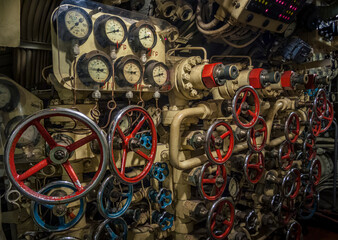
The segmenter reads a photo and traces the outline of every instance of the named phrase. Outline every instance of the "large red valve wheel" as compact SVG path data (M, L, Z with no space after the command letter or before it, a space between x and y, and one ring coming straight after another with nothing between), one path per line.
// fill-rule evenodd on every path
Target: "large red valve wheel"
M300 132L300 121L299 117L296 112L291 112L289 116L286 121L284 131L286 140L291 143L295 143L297 140L299 136Z
M246 178L248 181L254 184L258 183L261 178L262 178L264 171L265 164L264 161L264 157L262 152L258 152L260 153L249 153L246 157L244 166L244 170Z
M302 238L302 228L300 224L296 221L293 221L288 227L285 240L301 240Z
M110 152L111 164L114 171L123 182L127 184L135 184L142 180L150 171L154 162L157 146L157 136L155 124L147 111L142 107L130 105L120 110L114 118L109 130L108 141ZM129 151L137 154L141 159L140 161L144 160L145 162L143 169L135 176L131 173L127 171L129 165L131 168L131 163L127 163ZM146 136L152 143L146 148L142 148L142 136ZM129 124L125 125L126 118L130 118ZM134 161L132 158L130 161Z
M303 151L304 155L308 161L310 161L316 157L315 141L315 137L312 134L308 134L304 140L303 145Z
M235 122L240 128L245 129L249 129L253 127L255 125L258 120L259 115L260 111L260 101L257 93L255 89L250 86L244 86L237 90L237 91L232 102L232 110L233 118ZM252 107L254 107L254 110L252 110Z
M319 183L321 179L321 164L319 160L317 159L313 159L315 160L312 160L310 168L310 181L314 184L312 185L317 186Z
M321 134L322 133L326 132L330 127L333 121L334 117L334 111L332 103L328 100L327 101L327 110L324 114L321 123L321 127L323 127L319 130Z
M319 90L316 95L313 106L313 111L315 115L318 119L322 119L325 114L325 113L327 109L327 101L326 94L324 89L319 89Z
M205 148L206 155L211 162L218 165L224 164L231 156L234 146L234 136L233 132L231 128L225 121L219 120L212 124L209 128L206 135Z
M224 239L228 236L232 229L234 224L235 216L235 210L234 205L230 199L223 197L215 202L212 206L209 212L207 220L207 229L209 234L212 239Z
M107 165L107 155L108 149L106 139L102 131L93 121L83 114L74 110L59 108L42 110L30 116L17 125L7 141L4 158L5 169L10 180L17 189L24 195L37 202L47 204L62 204L71 202L80 199L96 187L99 182L104 175ZM71 195L63 196L50 196L39 193L39 189L34 190L29 187L32 186L25 183L30 177L39 173L43 169L51 164L60 166L65 170L76 189ZM18 164L15 153L17 144L21 137L29 127L35 127L50 149L43 160L30 162L33 166L23 172L18 172ZM76 150L93 141L97 140L100 151L100 161L95 174L91 181L84 186L80 181L81 177L79 177L69 160ZM82 125L87 128L90 133L85 137L66 146L60 145L55 141L46 127L40 122L49 118L69 119L69 123L73 121L77 126Z
M208 172L209 168L213 166L213 164L208 162L203 165L199 179L199 189L201 196L207 200L214 201L221 197L226 187L227 180L227 176L226 169L224 165L217 165L217 168L215 173L210 172L209 174Z
M267 139L267 125L265 121L262 117L258 117L258 120L254 127L253 127L248 131L247 136L247 143L250 149L254 152L260 152L264 149ZM259 140L261 141L258 141L258 138L261 137Z
M295 157L294 146L292 143L285 141L280 145L278 153L279 164L279 166L282 170L286 171L290 169L291 169L293 162Z

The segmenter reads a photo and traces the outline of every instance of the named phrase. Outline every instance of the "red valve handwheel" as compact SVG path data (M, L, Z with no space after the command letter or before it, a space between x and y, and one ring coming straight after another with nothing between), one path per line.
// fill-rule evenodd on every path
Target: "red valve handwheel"
M285 171L289 170L292 166L294 158L295 158L294 145L289 142L285 141L280 145L278 153L279 165L281 169Z
M290 199L294 199L298 196L301 185L301 178L300 171L298 169L294 168L293 169L289 171L293 172L295 177L294 184L296 184L296 186L289 197Z
M319 160L317 159L313 159L315 160L312 160L310 168L310 180L313 184L313 185L317 186L319 183L321 179L321 164Z
M99 182L104 175L107 165L107 155L108 149L106 139L101 129L90 119L85 115L79 112L70 109L56 108L54 109L42 110L30 116L20 123L18 125L11 134L6 144L4 158L5 169L10 180L20 192L29 198L37 202L47 204L62 204L71 202L81 198L91 191ZM39 189L33 190L24 182L50 164L58 165L62 167L68 175L77 190L70 195L64 196L50 196L39 193ZM17 144L20 138L30 126L34 126L48 145L50 149L45 159L38 162L32 162L33 166L21 173L17 171L17 165L15 152ZM75 151L94 140L97 140L100 150L100 161L95 174L91 181L84 186L80 181L81 177L77 175L69 160ZM87 136L67 146L57 144L45 126L40 121L53 117L63 119L68 118L69 122L73 121L77 123L77 126L82 125L87 128L91 132Z
M120 110L114 118L109 130L108 141L110 152L111 164L114 171L123 182L127 184L135 184L142 180L149 172L154 162L157 146L157 137L156 128L152 119L148 112L142 107L130 105ZM141 159L141 161L145 160L145 165L141 173L135 176L128 176L127 167L132 165L127 163L128 157L128 152L136 153ZM151 143L150 150L141 151L140 139L137 136L143 133L148 133L151 138ZM125 116L131 118L130 125L125 128L127 129L122 129L121 124ZM134 162L134 159L129 160Z
M310 161L316 157L315 142L315 138L312 134L308 134L304 140L303 145L303 151L304 155L308 161Z
M294 201L293 199L285 198L283 202L282 207L281 206L279 215L281 222L285 225L287 225L294 215L295 213L294 205Z
M215 173L213 174L208 174L207 172L208 168L212 166L213 164L208 162L203 165L199 179L199 190L202 197L208 200L213 201L218 199L223 193L226 187L227 180L227 176L226 169L224 165L217 165L217 169ZM205 186L206 185L211 185L210 191L210 195L207 191L208 191Z
M319 90L316 95L313 106L313 111L318 119L322 119L325 114L325 113L327 109L327 101L326 94L324 89L319 89Z
M312 114L311 119L310 117L310 121L309 123L311 131L313 135L313 136L318 137L321 132L322 128L321 130L321 120L317 119L318 118L314 115L316 114Z
M245 129L249 129L253 127L256 123L257 122L260 111L260 101L257 93L255 89L250 86L244 86L237 90L237 91L232 102L232 112L233 118L235 122L240 128ZM255 106L253 111L250 109L250 105L251 105Z
M225 122L220 120L212 124L209 128L206 135L205 150L207 156L209 160L213 163L218 165L223 164L229 159L232 153L234 146L234 135L232 130L230 126Z
M231 231L234 223L235 215L235 210L234 205L230 199L224 197L216 201L212 206L209 212L207 220L207 228L208 232L212 239L225 239Z
M264 157L262 152L258 152L260 153L249 153L246 157L244 167L245 175L248 181L254 184L258 183L261 178L263 175L265 165L264 162Z
M301 240L302 238L302 228L300 224L296 221L294 221L294 222L290 224L287 230L287 232L285 240Z
M319 202L319 193L316 192L314 186L311 184L307 184L305 187L303 197L303 206L307 209L311 209L313 206L314 205L315 201Z
M286 121L284 130L285 136L287 141L291 143L295 143L297 140L299 136L300 132L300 121L299 117L296 112L291 112L287 120ZM292 137L289 136L292 135Z
M320 128L320 133L323 133L327 131L330 127L333 121L334 117L334 111L332 103L328 100L327 101L327 111L324 113L321 124L322 128L321 130Z
M264 149L267 139L267 125L265 121L262 117L261 118L259 115L258 120L254 127L253 127L248 131L247 136L247 143L250 149L255 152L260 152ZM262 138L258 144L257 140L259 140L256 138L261 136Z

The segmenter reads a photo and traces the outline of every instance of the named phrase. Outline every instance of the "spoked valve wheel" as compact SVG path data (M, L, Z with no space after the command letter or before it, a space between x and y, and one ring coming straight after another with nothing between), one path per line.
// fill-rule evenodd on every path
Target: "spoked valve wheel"
M310 161L316 157L315 137L312 134L308 134L305 138L303 144L303 153L305 157L308 161Z
M112 219L107 219L100 224L96 230L94 237L94 240L108 239L115 240L127 240L128 226L126 222L121 218L116 218Z
M205 150L207 156L209 160L213 163L218 165L223 164L229 159L232 153L234 146L234 135L232 130L230 126L225 122L220 120L211 125L208 130L206 135Z
M56 108L54 109L42 110L30 116L20 123L11 134L6 144L4 160L5 168L8 176L10 180L19 191L26 196L36 202L47 204L62 204L71 202L81 198L94 189L104 175L107 164L107 154L108 150L106 140L102 131L94 122L82 113L68 109ZM39 173L39 171L51 164L61 166L68 175L76 189L76 191L66 196L51 196L41 193L37 190L31 189L27 183L30 177ZM49 147L49 151L43 160L30 162L33 166L24 171L19 170L15 153L18 141L25 132L31 126L37 129L41 136ZM100 150L100 157L97 170L94 176L88 184L82 185L77 174L71 164L70 158L72 157L74 151L79 150L87 144L96 139ZM66 146L60 145L55 141L46 127L42 123L42 121L47 122L48 118L52 123L52 119L59 121L69 119L69 122L74 122L78 126L83 126L82 130L89 131L88 135ZM54 132L59 129L53 129Z
M246 156L244 167L244 170L246 178L248 181L254 184L258 183L261 178L263 175L265 166L263 153L259 152L260 153L251 153Z
M294 145L286 141L285 141L280 145L278 153L279 165L281 169L285 171L289 170L292 166L293 162L295 158Z
M286 240L301 240L302 238L302 228L300 224L299 224L296 220L289 225L287 229Z
M249 129L253 127L256 123L258 121L258 117L260 112L260 103L258 95L254 88L250 86L244 86L237 90L237 91L232 102L232 114L235 122L240 128L245 129Z
M321 126L320 133L323 133L327 131L330 127L333 121L334 117L334 111L333 106L331 102L327 100L327 110L324 114L321 122Z
M327 101L326 94L324 89L319 89L319 90L316 95L313 106L313 111L315 115L318 119L322 119L325 114L325 113L327 109Z
M296 112L291 112L285 123L285 127L284 131L286 140L291 143L295 143L297 140L299 136L300 132L300 121L299 117Z
M202 197L208 200L212 201L216 200L220 197L221 197L225 189L227 181L227 176L226 169L224 165L218 165L216 166L216 170L213 174L212 169L213 164L207 162L203 165L199 179L199 190Z
M317 159L313 159L315 160L312 160L310 168L310 180L313 185L316 186L318 185L321 179L321 164L319 160Z
M262 117L258 117L258 120L256 124L248 131L247 136L247 143L250 149L255 152L260 152L264 149L267 139L267 125L265 121Z
M209 212L207 220L207 229L209 234L212 239L224 239L228 236L232 229L234 223L235 215L235 209L233 204L232 201L227 198L222 198L218 200L217 200L212 206Z
M118 177L126 184L135 184L142 180L150 171L154 162L157 146L157 134L155 125L150 115L144 108L137 106L133 106L131 105L120 110L115 117L110 127L108 136L111 162L112 167ZM128 168L132 166L131 161L139 163L139 166L143 168L140 173L135 173L131 170L135 170L135 165L128 173ZM143 135L146 135L149 140L149 146L144 147L141 142ZM132 156L128 157L128 153L136 153ZM130 120L126 122L125 118L130 118ZM136 160L135 155L140 158Z

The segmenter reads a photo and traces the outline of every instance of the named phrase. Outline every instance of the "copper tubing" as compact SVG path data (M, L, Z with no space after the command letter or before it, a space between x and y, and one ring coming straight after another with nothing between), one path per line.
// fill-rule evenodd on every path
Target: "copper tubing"
M186 118L197 117L202 119L209 115L210 110L205 104L201 104L196 107L182 110L176 114L174 118L170 127L169 153L169 157L170 163L173 167L180 170L184 170L193 168L202 165L208 158L204 155L184 160L184 153L179 151L181 142L181 132L180 130L182 123Z

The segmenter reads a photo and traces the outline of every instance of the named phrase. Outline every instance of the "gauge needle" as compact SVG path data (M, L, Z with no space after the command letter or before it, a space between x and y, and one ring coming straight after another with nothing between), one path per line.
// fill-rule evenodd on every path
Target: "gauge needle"
M138 73L135 71L127 71L127 73L134 74Z
M70 29L71 30L75 27L79 25L79 23L82 23L83 21L82 17L81 19L80 17L79 21L74 24Z
M150 38L150 35L148 35L144 37L139 40Z
M163 73L160 73L157 75L153 77L158 77L164 75Z
M107 32L107 34L112 33L114 33L119 32L119 28L118 30L114 30L109 32Z

